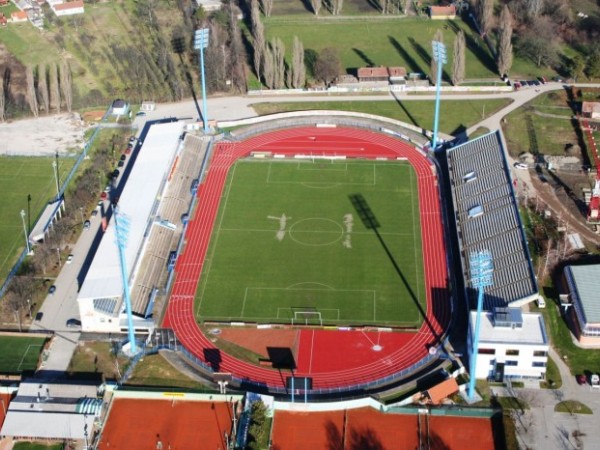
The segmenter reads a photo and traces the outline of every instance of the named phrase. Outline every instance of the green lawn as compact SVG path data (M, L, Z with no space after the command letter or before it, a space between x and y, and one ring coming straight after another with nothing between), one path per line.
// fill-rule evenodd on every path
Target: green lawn
M365 324L418 327L422 320L415 302L425 309L425 299L416 178L412 165L400 162L342 161L334 162L317 161L271 162L241 161L231 169L197 296L197 311L199 320L236 320L289 323L294 316L299 320L302 315L293 312L315 311L320 313L325 324ZM309 324L319 323L314 314L303 315Z
M60 443L56 444L49 444L30 442L18 442L13 445L13 450L62 450L64 446Z
M28 22L23 22L0 28L0 41L20 62L26 66L35 66L41 63L47 64L56 62L60 60L58 48L53 43L48 41L42 33Z
M54 157L26 157L0 156L0 190L3 194L2 202L0 202L0 281L5 279L25 245L23 224L20 213L23 209L26 214L25 218L28 228L28 195L31 195L30 214L31 228L49 201L56 196L56 183L52 164ZM72 158L59 158L59 174L60 180L64 180L76 161Z
M310 110L328 110L351 111L372 114L390 118L408 123L422 128L433 129L434 101L422 100L409 100L399 103L395 101L349 101L298 102L282 103L259 103L251 105L259 115L265 115L280 112ZM508 99L495 99L493 100L443 100L440 104L440 131L445 133L452 134L464 128L465 129L491 115L512 102Z
M0 336L0 373L7 374L14 374L37 369L40 353L46 340L45 338L24 336L25 337L15 336Z
M576 400L566 400L557 404L554 409L555 412L560 412L572 414L585 414L589 415L593 414L592 410L584 404Z

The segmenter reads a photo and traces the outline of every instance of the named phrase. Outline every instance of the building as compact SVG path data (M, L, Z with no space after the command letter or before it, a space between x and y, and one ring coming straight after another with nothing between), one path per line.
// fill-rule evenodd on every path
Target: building
M3 6L5 6L9 4L9 0L0 0L0 7Z
M429 9L430 18L433 20L452 20L456 18L456 8L453 4L448 6L431 6Z
M357 70L357 78L360 83L396 83L405 80L407 73L405 67L364 67Z
M457 231L458 247L460 253L463 271L463 277L467 282L467 295L470 308L475 308L477 292L470 284L469 259L472 253L488 249L493 260L494 272L494 284L485 290L484 301L484 309L490 311L495 307L518 307L536 300L538 296L538 287L519 213L517 200L512 189L512 180L499 133L493 132L450 149L447 153L449 176Z
M6 17L3 13L0 12L0 26L6 26L8 21Z
M24 11L16 11L12 13L11 14L11 21L14 23L27 22L28 20L28 16L26 12Z
M83 0L74 0L74 1L63 3L55 3L51 5L51 8L57 16L64 16L80 14L84 14L84 4Z
M600 265L567 266L564 270L564 279L569 292L568 297L572 306L571 313L573 318L574 330L576 336L580 343L590 345L600 345L600 297L597 295L600 290Z
M126 183L121 192L119 202L119 212L129 218L128 242L125 253L126 266L130 286L134 286L144 248L145 237L157 220L155 216L159 202L168 183L167 178L176 159L183 127L183 122L173 121L164 123L152 124L145 135L140 135L140 139L144 141L137 155L132 155L129 164L133 164ZM106 229L78 295L78 302L83 331L108 332L125 332L127 328L127 319L123 297L123 288L120 262L117 248L114 221L111 221ZM146 305L141 305L134 317L135 331L146 332L154 327L153 321L145 313ZM162 225L162 220L157 224L169 228L170 224Z
M476 364L476 379L493 379L501 383L504 379L518 379L523 378L544 379L546 371L549 343L542 315L537 313L522 313L520 308L495 308L494 312L482 312L480 326L480 335L478 352ZM469 319L469 338L473 335L477 315L476 311L471 311Z
M583 117L593 119L600 119L600 102L587 102L583 101L582 104L582 113Z
M125 101L121 99L114 100L111 106L111 114L114 116L122 116L128 114L130 110L129 104Z

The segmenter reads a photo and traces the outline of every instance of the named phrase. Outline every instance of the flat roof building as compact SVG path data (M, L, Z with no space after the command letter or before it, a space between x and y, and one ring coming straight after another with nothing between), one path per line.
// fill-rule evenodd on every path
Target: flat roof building
M600 297L598 293L600 292L600 265L596 264L595 265L567 266L564 270L564 275L569 292L569 296L572 306L575 329L575 333L579 341L583 344L600 345Z
M134 165L119 200L119 213L129 218L129 230L125 258L130 284L135 277L139 258L143 250L143 243L149 227L154 222L154 215L166 184L168 175L176 157L184 124L176 121L167 123L154 124L150 127L135 161L131 161ZM78 300L83 331L110 332L124 331L126 326L126 317L124 313L123 289L114 222L111 220L99 245L78 296ZM146 330L153 323L142 318L134 317L134 327Z

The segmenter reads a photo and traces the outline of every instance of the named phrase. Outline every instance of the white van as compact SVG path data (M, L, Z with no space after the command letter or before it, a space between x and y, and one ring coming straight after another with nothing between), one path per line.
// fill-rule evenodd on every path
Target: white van
M538 296L537 303L538 308L542 309L546 307L545 299L541 296Z

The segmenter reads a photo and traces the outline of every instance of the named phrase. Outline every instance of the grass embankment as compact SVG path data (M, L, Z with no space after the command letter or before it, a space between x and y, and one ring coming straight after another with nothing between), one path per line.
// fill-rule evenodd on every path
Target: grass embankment
M378 115L401 121L422 128L433 129L434 102L425 100L379 101L363 101L359 100L353 101L294 102L284 103L259 103L251 105L259 115L266 115L281 112L311 110L326 110L349 111ZM449 134L454 134L469 127L500 110L512 101L508 99L497 99L495 100L445 100L441 102L440 111L440 131Z

